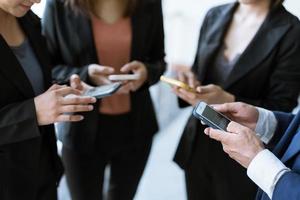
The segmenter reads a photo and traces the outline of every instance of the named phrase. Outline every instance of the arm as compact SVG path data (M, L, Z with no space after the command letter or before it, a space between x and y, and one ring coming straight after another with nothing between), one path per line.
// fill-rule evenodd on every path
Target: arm
M296 200L300 199L300 174L294 171L290 171L290 172L285 173L278 181L275 187L273 195L273 200L286 200L287 198L290 200Z
M62 53L58 45L60 42L57 35L57 31L56 27L57 21L59 17L58 12L62 7L61 3L54 0L47 0L47 5L46 3L44 15L42 19L43 29L43 34L47 40L47 46L50 54L50 58L52 66L54 66L52 72L53 77L56 81L63 82L67 82L72 74L78 74L82 81L89 82L88 77L88 65L84 66L69 66L61 63L65 63L61 57Z

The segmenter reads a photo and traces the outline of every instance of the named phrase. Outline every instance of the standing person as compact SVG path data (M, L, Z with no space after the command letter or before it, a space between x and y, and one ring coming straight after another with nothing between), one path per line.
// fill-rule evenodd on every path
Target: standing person
M117 94L99 101L99 105L95 112L85 115L86 122L77 124L73 123L63 124L63 129L59 133L59 138L63 143L63 150L62 157L66 170L66 177L70 192L73 200L98 200L103 198L103 183L105 167L110 166L109 185L107 199L117 199L128 200L133 199L140 179L147 161L151 146L154 133L158 131L158 127L148 87L158 81L165 68L164 55L164 39L161 0L99 0L95 1L89 0L49 0L43 18L43 31L48 41L52 61L56 66L53 72L54 77L62 80L69 77L71 73L76 73L85 81L92 85L100 85L109 82L108 75L112 74L129 73L137 74L140 78L135 81L128 81Z
M285 9L282 4L282 0L240 0L236 2L213 8L208 13L204 21L200 34L197 58L191 71L179 73L179 78L193 86L199 85L195 94L179 89L175 90L176 94L194 107L200 100L210 104L240 101L274 110L291 111L297 104L300 82L299 76L300 70L300 25L299 20ZM215 200L240 200L255 199L256 187L247 177L244 169L225 155L219 142L210 140L201 133L205 127L196 119L191 117L186 126L174 159L185 171L188 196L190 200L198 199Z
M82 115L67 115L63 113L90 111L93 107L85 104L96 102L94 98L86 97L79 98L75 97L63 98L69 94L80 94L80 92L67 86L51 85L51 76L46 46L46 42L41 34L39 18L30 11L31 6L35 3L39 3L39 0L0 0L0 89L1 93L0 98L0 200L57 200L56 189L62 173L62 166L57 154L56 141L54 131L53 123L61 121L78 121L82 120Z

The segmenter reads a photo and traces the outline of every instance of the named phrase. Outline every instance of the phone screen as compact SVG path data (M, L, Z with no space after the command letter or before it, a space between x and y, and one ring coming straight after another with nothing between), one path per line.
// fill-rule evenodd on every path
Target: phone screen
M230 122L230 120L210 107L209 106L205 106L204 111L203 109L202 116L204 117L213 124L218 126L218 128L222 128L221 129L226 131L227 129L227 127Z

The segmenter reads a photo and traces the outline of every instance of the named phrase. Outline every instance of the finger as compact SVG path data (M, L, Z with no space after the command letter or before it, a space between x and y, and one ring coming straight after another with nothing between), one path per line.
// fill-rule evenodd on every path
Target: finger
M75 89L82 90L83 88L83 86L82 86L80 77L76 74L73 74L70 78L70 86Z
M81 91L78 90L70 87L64 87L66 88L61 88L56 90L57 94L57 95L62 96L64 96L72 94L77 95L81 95Z
M77 122L82 120L85 118L81 115L77 115L65 114L61 114L63 115L59 115L56 119L56 122Z
M91 73L95 75L109 75L113 73L114 73L115 69L114 71L114 68L106 66L94 65L92 68Z
M196 89L197 92L200 93L208 93L213 91L214 87L213 85L206 85L204 86L198 86Z
M184 74L185 73L179 72L178 71L177 77L178 75L178 80L185 83L187 82L186 77Z
M139 68L140 66L138 62L134 61L130 63L128 63L121 68L120 71L124 73L128 73L133 71Z
M227 131L232 133L239 134L244 132L249 128L242 126L243 125L237 123L233 121L232 121L228 124L227 129Z
M207 135L211 138L220 142L226 144L229 133L208 127L208 129L207 127L204 131L204 133Z
M88 104L92 104L96 102L96 98L95 97L83 96L74 96L76 95L67 97L61 99L61 104L64 105L77 105Z
M238 110L238 106L237 108L236 103L225 103L223 104L216 104L212 105L213 108L218 111L224 113L236 113Z
M85 112L92 111L94 107L91 105L69 105L65 106L62 106L60 109L60 113L68 113L81 112Z
M65 88L68 86L64 85L53 84L48 90L49 91L58 90L56 89Z
M196 87L196 82L194 74L192 72L188 72L187 75L188 81L188 85L194 88Z
M186 96L187 98L192 99L193 99L193 100L197 98L197 95L195 93L187 91L187 90L180 88L179 87L179 92Z

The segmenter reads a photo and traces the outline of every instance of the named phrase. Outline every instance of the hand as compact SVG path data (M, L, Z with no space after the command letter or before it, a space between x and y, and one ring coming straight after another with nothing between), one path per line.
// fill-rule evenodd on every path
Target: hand
M68 122L66 121L72 122L81 121L84 116L69 114L75 112L84 112L93 110L93 106L87 104L95 103L96 99L92 97L82 97L76 95L81 95L81 91L65 86L54 85L47 90L47 91L40 95L34 98L35 105L38 124L41 126L46 125L52 124L56 122ZM64 96L69 95L68 98Z
M76 89L82 92L83 93L90 89L94 88L93 87L82 81L81 81L80 77L76 74L73 74L70 78L70 86L74 89Z
M197 79L194 73L192 72L190 67L181 65L174 65L170 67L177 73L178 80L182 82L187 83L190 87L195 88L198 86L200 86L200 82Z
M228 103L216 105L213 105L214 109L224 114L230 118L232 120L249 128L253 130L255 130L259 115L259 113L256 107L243 103L239 102L235 102L237 103Z
M226 132L210 128L206 128L204 132L211 138L221 142L223 146L223 150L233 159L240 163L243 167L247 168L256 155L264 149L264 147L262 143L254 131L235 122L232 122L228 125L227 130L229 132Z
M120 92L127 93L130 91L135 91L137 90L144 84L148 77L148 74L146 66L141 62L137 61L133 61L123 66L120 71L124 73L128 73L133 72L131 73L139 75L139 79L137 80L130 81L126 82L124 82L122 88L120 88Z
M235 99L234 95L231 94L222 89L220 86L212 84L208 84L210 85L201 86L197 87L196 90L198 93L200 97L200 100L205 102L208 104L217 104L233 102L235 101Z
M98 86L101 85L110 83L112 82L108 79L108 75L109 75L113 74L115 70L111 67L103 66L96 64L90 64L88 67L88 74L90 79L92 83Z

